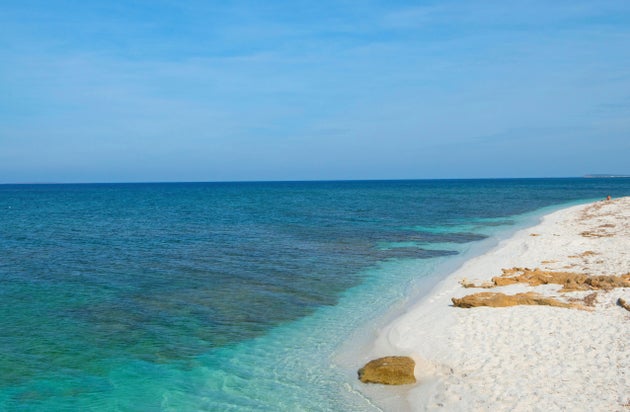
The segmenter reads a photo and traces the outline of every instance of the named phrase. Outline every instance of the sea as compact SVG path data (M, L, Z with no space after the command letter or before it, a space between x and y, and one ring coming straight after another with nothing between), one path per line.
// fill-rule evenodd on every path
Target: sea
M520 228L537 223L543 214L571 205L630 194L630 178L569 178L565 179L516 179L292 182L0 185L0 411L379 411L356 378L360 358L354 363L346 342L376 327L383 315L419 300L450 270L472 255L481 253Z

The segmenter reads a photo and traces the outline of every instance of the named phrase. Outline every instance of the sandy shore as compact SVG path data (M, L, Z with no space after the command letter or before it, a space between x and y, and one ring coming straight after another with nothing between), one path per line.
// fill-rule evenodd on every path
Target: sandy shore
M466 263L438 285L432 293L382 330L369 356L408 355L416 361L415 373L418 383L404 391L407 401L402 403L395 397L380 400L385 410L506 411L630 411L630 312L616 304L620 297L630 302L630 288L560 292L561 285L532 286L521 284L484 289L464 288L460 282L486 283L506 269L517 267L539 268L553 272L561 271L593 275L622 275L630 272L630 197L564 209L546 216L539 225L519 232L489 252ZM484 291L512 294L531 291L566 302L585 304L585 310L545 306L479 307L466 309L454 307L450 299ZM590 294L592 302L579 301Z

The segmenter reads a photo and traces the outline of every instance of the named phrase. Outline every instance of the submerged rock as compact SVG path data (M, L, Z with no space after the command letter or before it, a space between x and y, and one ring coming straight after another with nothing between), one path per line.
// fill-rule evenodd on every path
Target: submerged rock
M415 362L412 358L403 356L389 356L376 359L369 362L362 368L358 372L358 378L364 383L375 383L391 385L396 385L411 384L416 382L414 374Z

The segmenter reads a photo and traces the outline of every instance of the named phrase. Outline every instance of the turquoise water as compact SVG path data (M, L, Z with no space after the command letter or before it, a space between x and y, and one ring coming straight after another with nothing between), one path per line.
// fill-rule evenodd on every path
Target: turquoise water
M264 410L275 411L372 410L355 381L355 370L336 363L335 352L351 334L400 301L423 292L424 280L434 275L439 266L455 260L481 240L510 232L543 208L605 197L630 195L630 179L529 179L509 180L345 182L46 185L0 185L0 410L54 411L59 410L137 411L156 410Z

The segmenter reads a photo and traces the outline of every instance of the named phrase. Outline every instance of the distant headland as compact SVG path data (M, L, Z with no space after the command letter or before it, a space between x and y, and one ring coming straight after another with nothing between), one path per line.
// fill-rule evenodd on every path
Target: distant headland
M630 178L630 174L589 174L582 176L585 178Z

